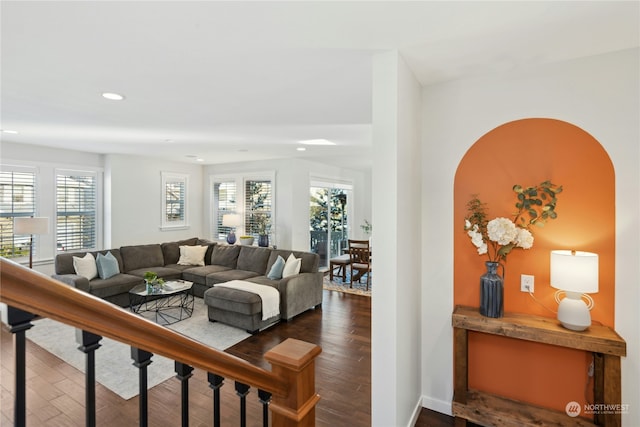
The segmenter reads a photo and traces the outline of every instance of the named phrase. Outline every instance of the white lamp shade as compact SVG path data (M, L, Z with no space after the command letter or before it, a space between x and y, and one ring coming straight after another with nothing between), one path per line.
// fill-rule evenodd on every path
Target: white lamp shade
M222 225L228 227L236 227L240 225L241 223L241 219L240 215L236 214L224 214L223 217L222 221Z
M568 292L585 293L598 293L598 255L594 253L564 250L555 250L551 252L550 273L550 283L552 287Z
M39 235L48 234L49 230L49 217L16 217L14 220L14 234L21 235Z

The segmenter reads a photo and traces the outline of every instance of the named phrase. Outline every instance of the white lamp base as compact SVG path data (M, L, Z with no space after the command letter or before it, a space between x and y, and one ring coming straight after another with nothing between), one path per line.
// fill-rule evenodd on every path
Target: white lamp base
M575 292L565 292L565 297L559 303L557 317L563 327L575 331L585 331L591 324L590 307L582 300L582 294Z

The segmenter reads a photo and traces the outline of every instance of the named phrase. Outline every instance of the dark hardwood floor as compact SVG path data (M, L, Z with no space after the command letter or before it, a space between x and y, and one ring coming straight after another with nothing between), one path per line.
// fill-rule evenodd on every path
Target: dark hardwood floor
M322 352L316 362L316 386L321 398L316 410L316 426L371 426L371 298L330 291L325 291L322 308L304 313L288 323L282 323L245 340L226 351L267 369L270 365L261 357L267 350L289 337L316 343L322 347ZM27 426L84 426L84 374L29 341L27 345ZM126 401L98 383L96 388L97 424L102 427L136 426L138 422L138 396ZM180 426L180 386L177 379L173 378L149 390L149 426ZM13 373L14 369L12 337L3 325L1 336L1 411L0 426L13 426ZM211 391L206 380L206 373L196 370L190 382L190 426L212 426L212 404ZM227 381L222 390L222 426L239 426L239 403L231 382ZM423 408L416 427L440 427L453 425L453 418ZM248 426L261 426L260 407L254 389L248 398Z

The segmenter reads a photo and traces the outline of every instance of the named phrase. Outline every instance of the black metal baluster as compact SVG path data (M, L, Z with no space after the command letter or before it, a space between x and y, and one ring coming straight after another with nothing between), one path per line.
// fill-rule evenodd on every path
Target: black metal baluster
M193 367L190 366L177 361L175 361L175 370L177 378L181 380L182 400L182 427L188 427L189 423L189 412L188 407L189 403L188 392L188 380L192 375Z
M132 347L131 348L131 357L134 361L133 365L139 369L139 392L140 396L139 403L139 425L142 427L147 427L148 423L148 392L147 369L148 365L152 363L151 358L153 354L147 351Z
M96 395L95 388L95 351L102 345L98 342L102 339L102 336L76 328L76 342L81 345L77 348L86 354L85 390L85 397L86 427L95 427L96 423L96 410L95 399Z
M209 373L207 375L210 389L213 389L213 427L220 427L220 389L224 383L224 377L215 374Z
M250 387L248 385L235 381L235 389L237 394L240 398L240 408L241 424L240 422L241 427L246 427L246 396L248 395Z
M10 328L9 330L14 336L15 374L15 388L14 419L15 427L25 427L26 423L26 330L30 329L33 325L30 321L34 319L35 315L7 305L7 318Z
M263 427L268 427L269 423L268 424L269 416L269 405L271 398L271 393L262 390L258 390L258 394L259 400L262 403L263 407Z

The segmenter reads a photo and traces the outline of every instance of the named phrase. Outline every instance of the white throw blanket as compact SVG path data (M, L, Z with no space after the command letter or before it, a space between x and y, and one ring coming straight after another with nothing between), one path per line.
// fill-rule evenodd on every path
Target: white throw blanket
M256 294L262 299L262 320L265 320L280 314L279 307L280 299L278 290L270 286L257 284L255 283L239 280L234 280L217 284L215 286L225 287L229 288L242 290Z

